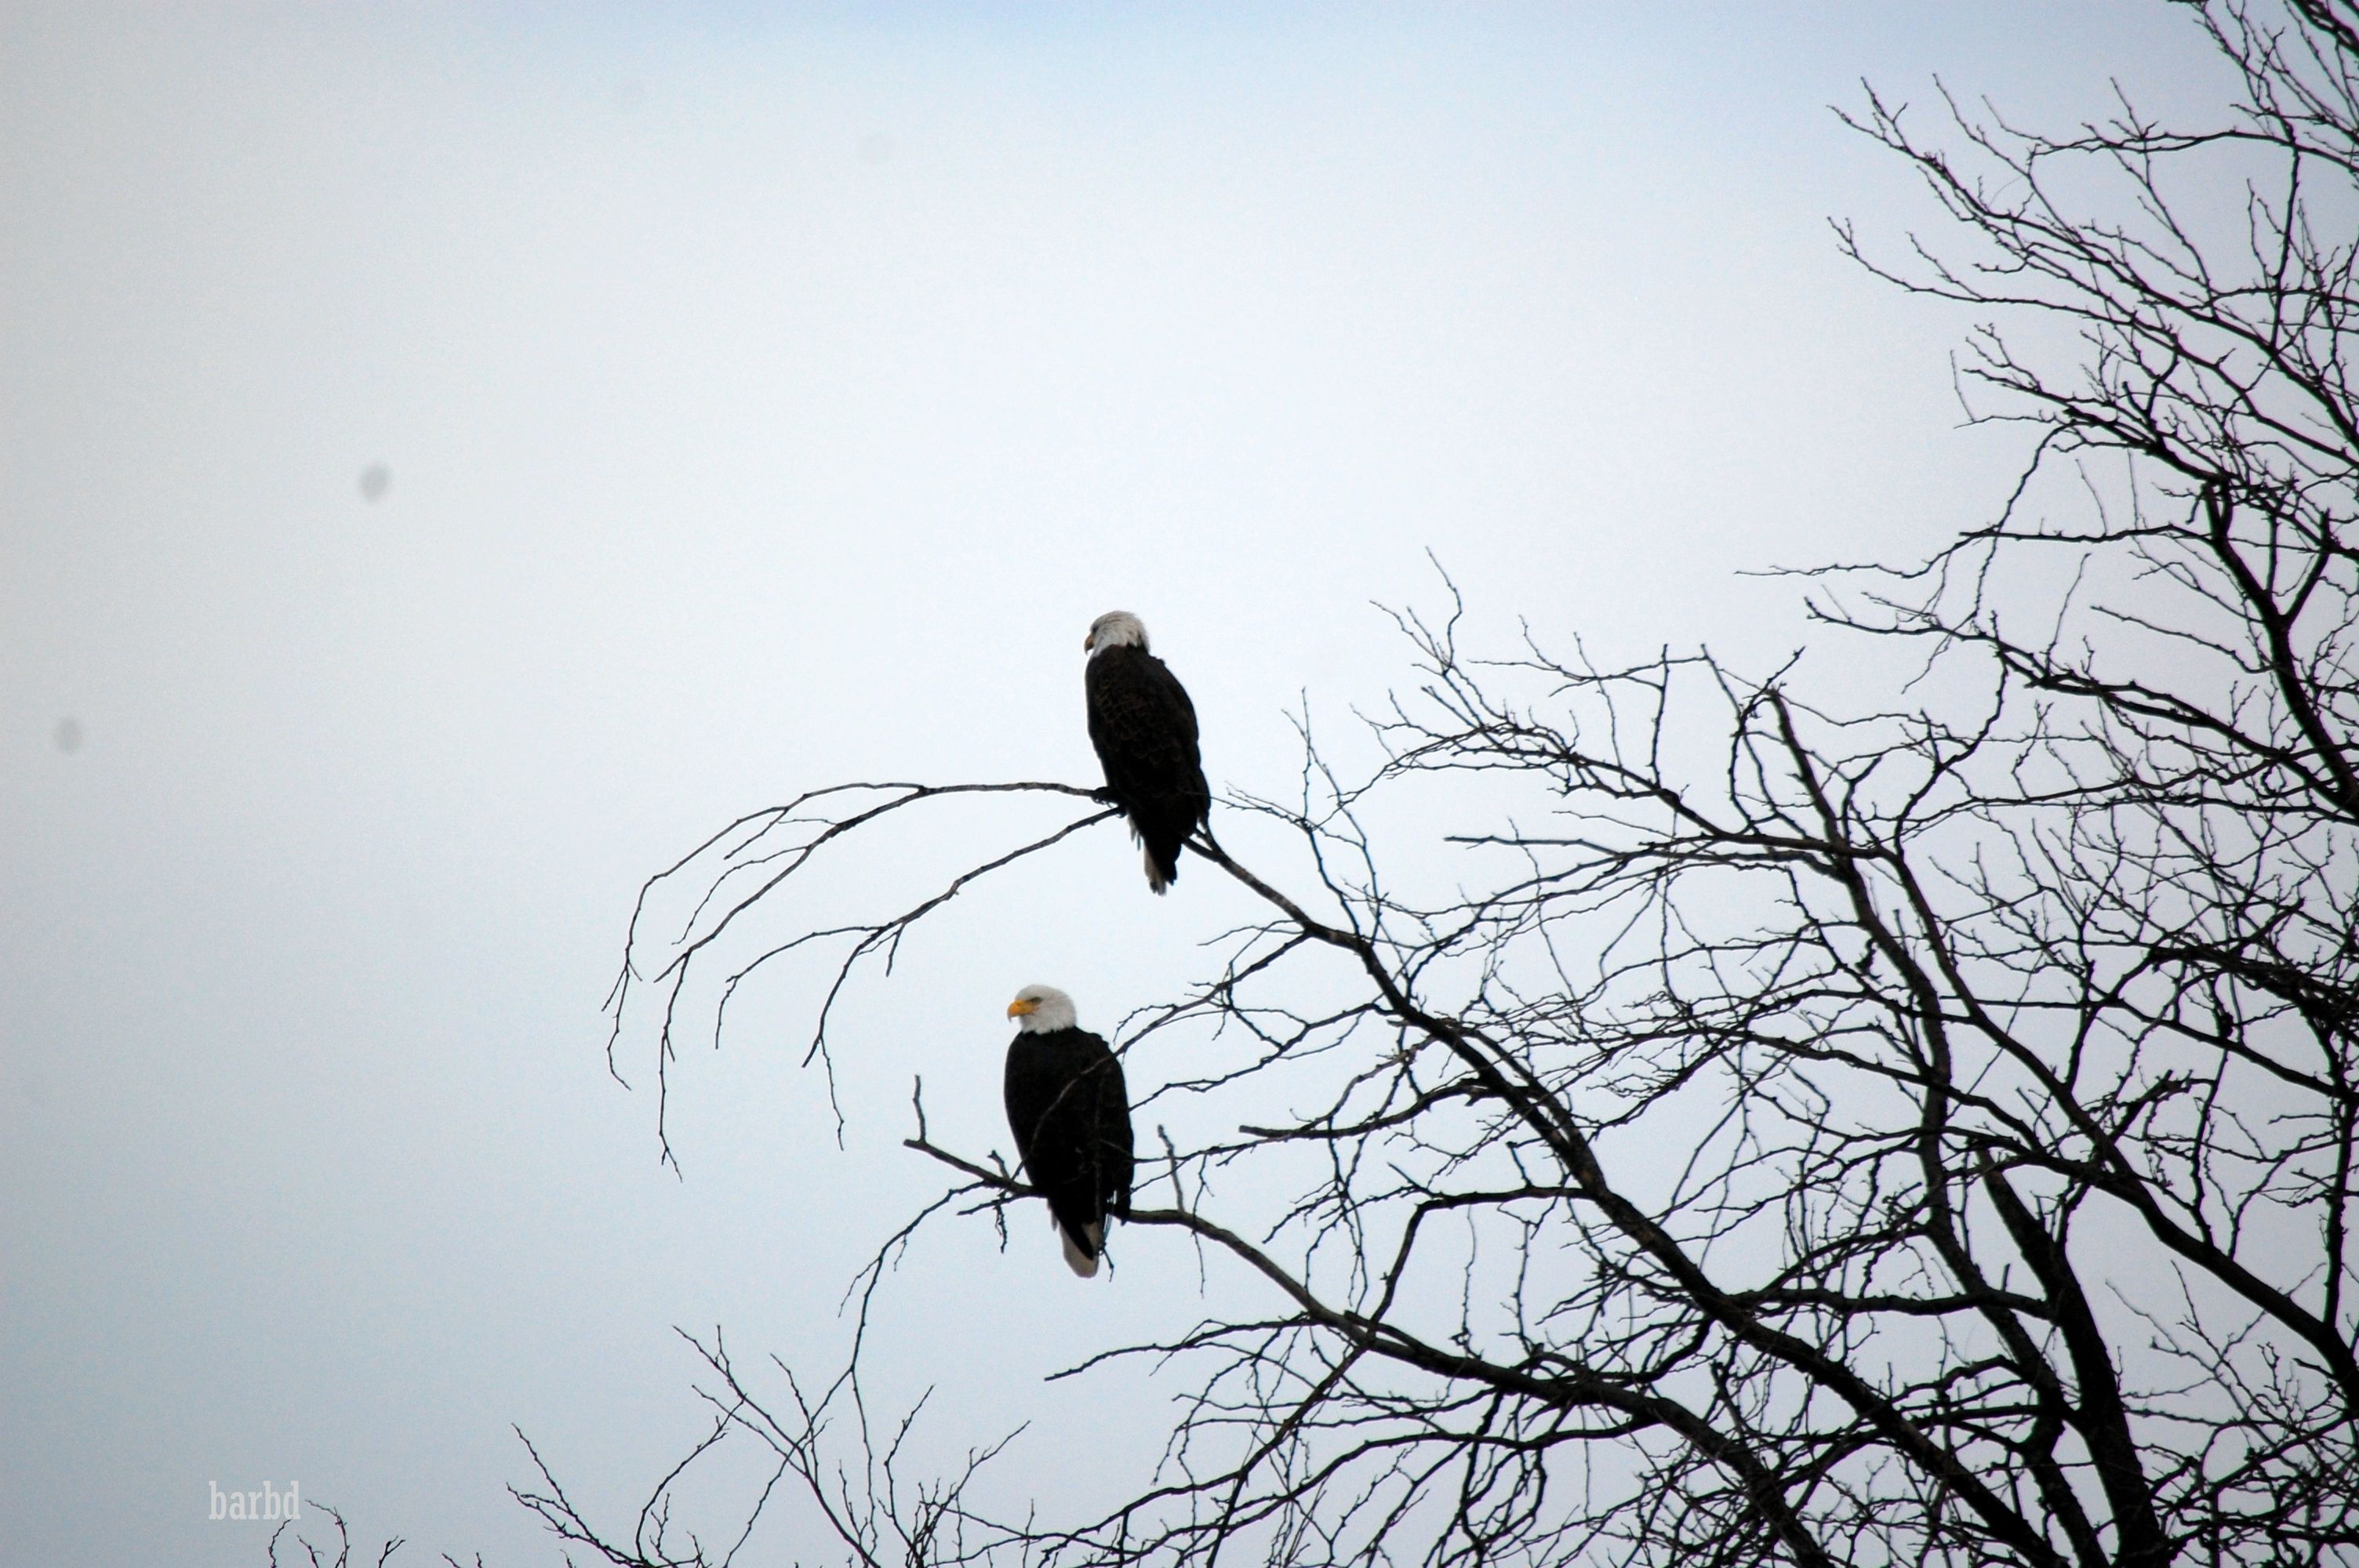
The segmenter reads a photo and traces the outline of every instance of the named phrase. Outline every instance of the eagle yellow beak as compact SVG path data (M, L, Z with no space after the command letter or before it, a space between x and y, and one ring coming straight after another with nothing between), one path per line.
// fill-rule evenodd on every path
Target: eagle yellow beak
M1085 635L1083 646L1085 652L1093 651L1094 643L1094 632Z
M1027 1016L1037 1012L1041 1005L1037 1000L1018 999L1008 1003L1006 1015L1009 1017Z

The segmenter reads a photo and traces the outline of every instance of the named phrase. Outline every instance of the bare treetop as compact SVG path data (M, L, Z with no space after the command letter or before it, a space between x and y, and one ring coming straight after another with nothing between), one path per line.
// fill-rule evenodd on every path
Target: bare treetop
M1381 760L1346 779L1309 739L1299 797L1224 804L1286 833L1310 871L1288 886L1198 832L1188 849L1259 901L1196 986L1142 1002L1117 1041L1134 1078L1225 1133L1141 1151L1129 1246L1192 1242L1252 1311L1180 1304L1154 1343L1091 1346L1083 1365L1152 1356L1172 1397L1164 1459L1093 1517L1044 1520L994 1432L938 1478L865 1407L859 1355L832 1376L743 1367L702 1336L714 1446L764 1453L771 1484L691 1538L662 1477L627 1540L594 1526L548 1471L521 1496L560 1534L619 1564L721 1563L800 1498L855 1563L1654 1563L2263 1564L2359 1560L2359 1318L2350 1228L2359 1130L2359 411L2349 379L2359 337L2359 8L2333 0L2188 7L2244 87L2215 125L2169 128L2121 103L2107 118L2050 136L1956 104L1931 133L1874 92L1853 124L1919 169L1946 224L1916 243L1841 231L1843 247L1886 278L1985 314L1959 373L1973 416L2031 427L2022 483L1931 561L1805 574L1830 643L1903 654L1880 711L1813 704L1794 669L1750 678L1701 652L1620 665L1470 632L1464 613L1398 618L1414 674L1374 728ZM614 1051L669 1062L683 979L730 925L818 855L885 856L896 824L951 793L1066 795L1089 806L1047 835L1014 835L904 913L799 928L727 977L803 946L835 954L834 982L811 1002L816 1053L846 977L943 904L1111 816L1078 784L836 785L740 821L649 883L617 994ZM862 1323L911 1235L1035 1200L1003 1156L938 1141L915 1095L909 1148L950 1173L942 1197L888 1238L854 1288ZM1456 854L1451 892L1404 892L1402 820ZM1190 1069L1180 1044L1219 1041L1221 1069Z

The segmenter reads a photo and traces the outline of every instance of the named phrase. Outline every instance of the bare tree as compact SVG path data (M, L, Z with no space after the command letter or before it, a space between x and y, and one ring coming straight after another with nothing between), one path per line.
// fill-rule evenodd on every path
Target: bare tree
M266 1541L266 1559L269 1568L359 1568L363 1562L374 1568L387 1568L405 1542L401 1537L385 1539L374 1556L354 1557L355 1545L346 1520L339 1509L313 1501L313 1510L325 1517L335 1532L333 1542L310 1541L307 1529L299 1519L281 1522ZM447 1552L440 1560L448 1568L468 1568ZM473 1568L484 1568L482 1557L474 1559Z
M978 1470L913 1488L859 1401L858 1361L811 1398L781 1364L759 1393L710 1338L713 1444L751 1444L821 1506L855 1563L2281 1563L2359 1561L2359 1371L2350 1225L2359 1111L2359 406L2349 381L2359 341L2359 5L2188 5L2242 91L2216 126L2166 129L2131 105L2059 137L1949 101L1938 140L1871 92L1855 126L1919 169L1949 223L1895 261L1843 228L1843 248L1905 289L1968 305L1986 319L1960 370L1972 416L2032 427L2023 479L1996 517L1919 565L1804 574L1825 637L1910 651L1914 678L1875 712L1808 701L1799 667L1748 679L1702 653L1617 666L1522 645L1477 658L1448 617L1401 616L1416 680L1372 726L1382 754L1348 779L1309 736L1299 798L1230 800L1227 820L1282 826L1300 874L1257 873L1207 837L1190 845L1265 908L1200 986L1133 1016L1120 1033L1133 1082L1230 1131L1142 1162L1131 1246L1185 1236L1255 1303L1140 1346L1185 1376L1163 1465L1102 1516L1051 1523L984 1503ZM744 820L649 884L695 904L681 941L636 925L615 1005L617 1044L668 1059L684 981L812 858L882 853L896 824L954 791L1091 795L1044 784L838 785ZM997 849L915 908L798 932L728 966L728 985L778 952L830 946L838 978L815 1006L815 1051L843 982L943 903L1112 814L1092 803L1055 833ZM953 1173L943 1197L889 1241L859 1289L864 1308L914 1229L1029 1198L998 1156L937 1144L919 1106L909 1147ZM667 1523L668 1476L629 1541L603 1538L543 1473L528 1500L560 1532L619 1564L728 1562ZM1439 892L1411 870L1438 822L1455 859ZM766 1488L718 1540L746 1540L773 1494Z

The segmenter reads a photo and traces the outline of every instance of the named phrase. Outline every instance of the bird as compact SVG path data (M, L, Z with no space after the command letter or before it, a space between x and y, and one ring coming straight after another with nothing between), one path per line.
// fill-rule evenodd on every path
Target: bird
M1180 849L1191 832L1208 824L1209 791L1201 762L1196 715L1187 692L1163 662L1149 652L1147 631L1136 615L1117 610L1097 617L1084 641L1088 730L1107 779L1101 798L1122 808L1142 846L1148 886L1160 896L1177 878Z
M1074 1003L1067 993L1047 985L1028 985L1007 1005L1006 1015L1018 1022L1006 1055L1004 1095L1008 1119L1025 1173L1047 1200L1068 1267L1083 1279L1096 1275L1108 1217L1127 1217L1135 1162L1128 1101L1121 1064L1100 1035L1079 1029Z

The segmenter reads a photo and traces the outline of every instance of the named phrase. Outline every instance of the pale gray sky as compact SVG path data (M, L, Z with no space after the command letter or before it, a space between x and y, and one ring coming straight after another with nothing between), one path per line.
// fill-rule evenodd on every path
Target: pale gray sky
M997 1143L1001 1006L1026 981L1062 985L1098 1027L1184 975L1238 905L1200 873L1152 902L1126 840L1103 828L941 923L844 1014L845 1149L797 1051L810 972L780 970L678 1073L673 1117L684 1182L656 1164L653 1098L605 1077L600 1008L637 882L733 816L820 783L861 776L1096 779L1080 716L1081 633L1101 610L1134 609L1196 696L1215 788L1287 792L1299 700L1335 730L1405 667L1372 599L1432 603L1431 547L1487 622L1622 658L1698 639L1759 664L1802 636L1791 590L1741 568L1917 551L1997 499L2012 445L1957 430L1946 358L1964 322L1877 287L1837 257L1830 214L1891 242L1930 219L1905 174L1833 121L1861 78L1923 101L1933 71L2032 118L2096 112L2108 76L2166 100L2201 77L2201 51L2158 5L1402 8L750 7L7 5L0 10L0 1562L204 1565L259 1561L263 1530L205 1519L208 1487L299 1482L372 1530L508 1564L556 1560L501 1485L526 1477L512 1421L615 1520L699 1427L675 1323L821 1364L840 1344L836 1295L873 1244L940 1184L900 1148L910 1074L926 1074L938 1131L976 1149ZM1038 1378L1077 1348L1193 1318L1195 1260L1131 1249L1113 1282L1070 1280L1047 1233L929 1232L892 1298L889 1364L960 1443L1025 1418L1117 1455L1145 1430ZM909 885L946 871L974 825L947 820L909 839Z

